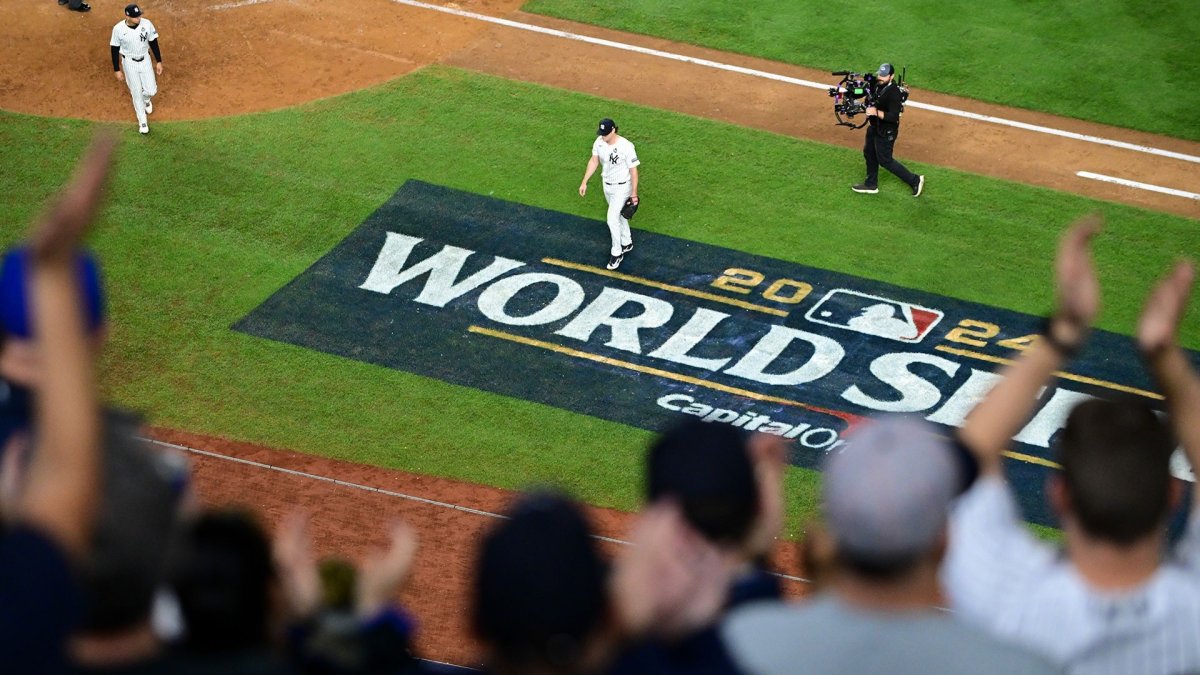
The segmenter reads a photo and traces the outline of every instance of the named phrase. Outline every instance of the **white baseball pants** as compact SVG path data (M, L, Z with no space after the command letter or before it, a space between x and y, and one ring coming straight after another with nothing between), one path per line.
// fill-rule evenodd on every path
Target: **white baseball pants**
M621 255L622 247L632 243L629 221L621 216L620 212L625 202L632 195L632 187L631 182L627 181L622 184L611 185L604 182L604 195L608 203L607 220L611 238L611 247L610 254L614 257Z
M145 105L157 92L157 86L150 53L139 62L127 57L122 56L122 63L126 83L130 91L133 104L139 125L147 124Z

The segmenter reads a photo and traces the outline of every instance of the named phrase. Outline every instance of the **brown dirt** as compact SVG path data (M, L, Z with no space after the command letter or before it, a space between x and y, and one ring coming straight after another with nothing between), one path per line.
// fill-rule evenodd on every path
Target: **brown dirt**
M166 64L154 119L192 119L273 109L371 86L437 61L521 80L566 88L851 147L859 147L862 134L831 125L828 99L820 91L488 24L382 0L307 2L300 0L249 0L258 4L230 6L247 0L152 0L143 7L161 31ZM1074 172L1084 170L1192 191L1200 190L1200 170L1192 163L910 109L899 146L901 157L1192 217L1200 217L1200 202L1078 178ZM132 121L127 90L113 78L105 44L126 0L94 0L92 13L77 16L49 1L0 3L0 39L10 47L0 68L0 108L33 114ZM448 6L821 82L832 79L823 72L520 13L521 0L464 0ZM1200 144L921 91L914 91L914 100L1200 156Z
M384 546L388 524L401 519L417 528L422 544L411 581L401 596L401 602L420 619L418 647L424 657L462 665L479 665L478 648L469 635L467 620L469 584L476 543L497 518L463 509L502 514L513 493L486 486L390 470L165 429L154 429L150 435L158 440L221 455L221 458L185 452L192 464L195 485L202 502L211 505L237 504L255 509L273 527L286 514L298 508L311 514L317 555L338 555L357 561L370 549ZM597 534L623 540L633 515L609 509L591 508L589 513ZM781 543L774 558L777 568L789 575L801 577L793 546ZM784 580L787 592L794 597L805 593L802 583ZM237 463L231 458L253 461L273 468ZM408 495L426 502L387 494L379 490ZM620 546L606 543L603 548L611 554Z

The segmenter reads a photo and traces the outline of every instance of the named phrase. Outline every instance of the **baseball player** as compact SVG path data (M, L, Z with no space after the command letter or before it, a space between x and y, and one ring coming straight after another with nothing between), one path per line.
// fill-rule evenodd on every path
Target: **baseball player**
M152 97L157 93L156 74L161 76L162 70L161 54L157 40L158 34L153 24L147 19L142 18L143 11L136 3L125 6L125 19L114 26L110 42L112 61L116 79L126 83L130 91L141 134L149 134L147 115L153 112ZM156 63L152 69L147 53L152 50Z
M586 195L588 181L599 165L603 165L602 176L604 195L608 203L607 222L611 237L610 259L606 266L610 271L618 268L625 254L631 251L633 247L628 219L622 216L621 210L628 198L636 205L638 201L639 162L634 145L629 140L617 134L618 128L613 119L605 118L600 121L596 139L592 147L592 155L587 165L579 190L581 197Z

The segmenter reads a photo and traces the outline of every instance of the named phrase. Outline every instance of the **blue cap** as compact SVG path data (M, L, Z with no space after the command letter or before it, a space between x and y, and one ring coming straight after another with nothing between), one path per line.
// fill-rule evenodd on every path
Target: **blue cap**
M6 252L0 264L0 330L13 337L27 339L32 337L32 317L30 311L29 278L29 250L25 247L17 247ZM76 257L77 272L83 297L86 325L89 331L95 331L102 326L104 319L104 301L99 266L93 254L81 250Z
M597 136L605 136L607 135L617 128L616 122L609 118L605 118L599 121Z
M143 13L140 7L136 4L130 4L125 7L124 13L127 17L134 18L140 17Z
M894 67L889 63L882 63L877 72L876 75L881 77L890 75L894 74Z

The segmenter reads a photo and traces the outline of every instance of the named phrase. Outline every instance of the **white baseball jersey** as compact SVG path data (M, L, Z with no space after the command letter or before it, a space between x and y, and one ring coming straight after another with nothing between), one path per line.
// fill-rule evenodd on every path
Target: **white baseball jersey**
M142 18L137 27L131 29L123 19L114 26L110 42L110 46L120 47L120 54L129 58L138 59L144 58L149 50L149 42L158 38L158 34L154 26L148 19Z
M614 145L610 145L601 137L597 137L593 145L592 153L599 158L602 169L602 179L604 183L613 184L630 181L630 169L640 164L634 145L623 137L618 136L617 141Z
M1091 588L1067 558L1054 547L1033 537L1021 521L1016 501L1008 485L998 477L983 477L958 501L951 516L950 547L941 575L952 608L968 621L1002 638L1013 640L1055 660L1070 673L1167 674L1200 672L1200 509L1192 512L1187 531L1174 553L1144 585L1121 592L1105 592Z

